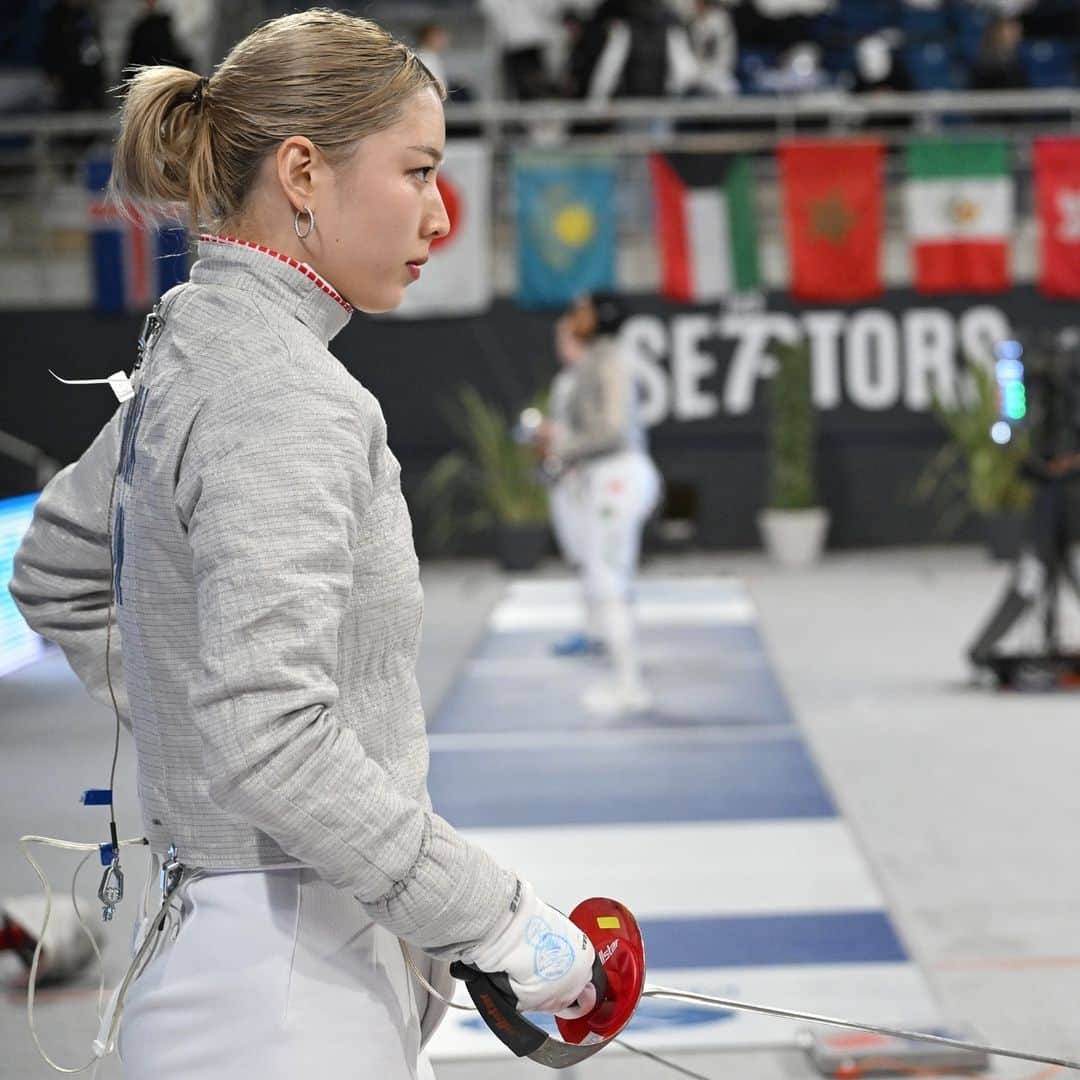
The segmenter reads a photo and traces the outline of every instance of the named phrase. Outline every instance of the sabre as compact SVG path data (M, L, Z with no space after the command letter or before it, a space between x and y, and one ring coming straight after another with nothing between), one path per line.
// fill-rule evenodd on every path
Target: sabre
M1080 1071L1080 1061L1016 1050L941 1035L855 1021L674 989L646 983L644 942L635 917L623 904L608 898L590 898L577 906L568 918L588 936L596 951L592 980L597 992L597 1004L588 1015L575 1019L555 1018L562 1039L553 1038L518 1012L516 1000L506 991L507 981L459 963L451 965L451 973L465 981L470 997L487 1026L514 1053L555 1069L568 1068L594 1055L617 1038L632 1018L641 998L660 998L692 1002L709 1008L753 1012L830 1026L852 1029Z

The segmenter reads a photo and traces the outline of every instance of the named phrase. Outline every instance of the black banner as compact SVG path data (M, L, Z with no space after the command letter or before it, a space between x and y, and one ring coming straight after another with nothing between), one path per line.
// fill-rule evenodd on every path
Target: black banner
M765 501L763 382L772 374L765 348L771 337L807 337L812 347L812 393L819 412L819 478L821 501L833 514L830 543L839 546L941 541L933 508L912 501L911 486L943 436L930 411L934 394L949 398L964 358L987 361L996 340L1079 320L1074 304L1047 300L1028 287L997 296L928 298L906 290L890 292L871 305L805 307L779 295L744 300L740 305L703 308L675 306L651 296L627 298L631 314L622 331L623 343L640 376L645 413L652 424L652 449L668 484L672 510L692 517L701 547L757 546L755 514ZM380 399L387 418L391 445L401 462L407 494L434 460L457 442L447 417L458 387L466 382L514 413L551 380L556 368L551 335L552 313L519 311L510 301L498 301L484 317L414 321L356 316L331 347L348 369ZM69 378L102 377L132 365L140 317L102 317L89 311L0 312L5 344L5 392L0 397L0 429L32 442L62 462L78 457L116 406L108 388L70 388L55 383L47 369ZM5 463L0 468L0 494L30 490L33 477Z

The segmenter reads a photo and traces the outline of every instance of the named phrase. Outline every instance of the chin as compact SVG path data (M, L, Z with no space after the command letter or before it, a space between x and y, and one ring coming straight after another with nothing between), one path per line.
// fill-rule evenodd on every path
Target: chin
M392 292L388 292L378 297L368 297L358 302L353 303L354 308L368 314L377 314L392 311L400 306L404 297L404 288L398 288Z

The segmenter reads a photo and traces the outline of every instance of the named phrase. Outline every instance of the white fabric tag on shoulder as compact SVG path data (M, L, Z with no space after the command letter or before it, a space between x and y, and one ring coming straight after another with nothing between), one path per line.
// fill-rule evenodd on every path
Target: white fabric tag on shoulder
M134 389L130 380L126 373L122 371L117 371L105 379L68 380L56 375L50 368L49 373L59 382L66 385L101 385L106 384L110 385L119 402L123 403L131 399L134 395Z

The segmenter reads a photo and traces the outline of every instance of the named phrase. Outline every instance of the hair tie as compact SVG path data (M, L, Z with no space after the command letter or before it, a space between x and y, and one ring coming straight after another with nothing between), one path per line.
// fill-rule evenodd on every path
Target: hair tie
M198 81L194 89L191 94L189 99L191 103L197 106L201 106L204 94L209 82L209 77L203 76Z

